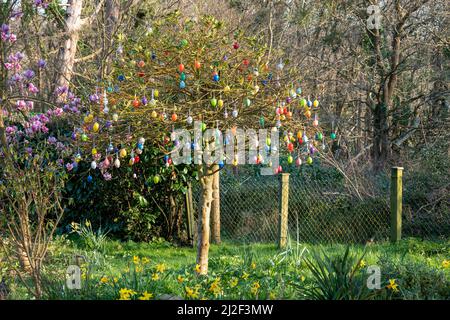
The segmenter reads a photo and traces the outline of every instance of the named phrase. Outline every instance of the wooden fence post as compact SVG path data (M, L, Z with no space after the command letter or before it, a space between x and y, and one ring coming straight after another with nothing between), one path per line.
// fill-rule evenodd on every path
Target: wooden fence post
M287 245L288 229L288 210L289 188L289 173L282 173L280 180L280 191L279 200L280 198L279 207L279 232L278 247L283 248Z
M390 222L390 238L391 242L396 242L401 239L402 223L402 179L403 167L392 167L391 172L390 209L391 213Z
M187 189L187 191L185 195L186 205L186 215L188 239L188 241L192 243L193 246L195 246L194 235L194 212L193 203L192 186L190 182L188 182Z

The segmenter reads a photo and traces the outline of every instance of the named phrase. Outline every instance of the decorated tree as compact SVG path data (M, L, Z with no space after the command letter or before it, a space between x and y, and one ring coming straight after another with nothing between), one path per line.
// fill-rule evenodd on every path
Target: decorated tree
M211 16L183 19L178 11L165 17L154 21L151 27L147 27L139 37L131 38L119 35L113 69L91 95L83 118L75 120L75 129L72 136L78 149L82 151L76 155L78 160L82 158L91 162L91 170L101 170L104 179L110 179L116 169L124 165L129 166L135 178L142 178L150 188L160 182L160 176L139 177L140 156L145 144L157 146L164 155L160 161L161 169L173 168L180 163L180 152L184 155L182 162L193 163L202 187L201 202L198 219L198 251L197 260L200 275L208 272L208 256L210 236L210 218L215 185L217 202L218 182L214 183L214 175L226 164L236 165L248 162L264 167L272 174L280 173L283 169L275 163L280 150L286 154L288 163L300 165L303 159L310 164L317 145L324 138L319 130L316 110L320 102L302 96L299 79L295 71L287 68L276 52L256 36L249 36L239 30L230 30L226 24ZM248 158L232 151L236 143L250 153ZM270 136L253 133L249 129L257 130L268 127ZM278 132L283 133L283 143L278 146ZM222 152L222 146L227 147L227 152ZM247 130L247 134L242 134L242 130ZM90 173L86 179L92 180Z

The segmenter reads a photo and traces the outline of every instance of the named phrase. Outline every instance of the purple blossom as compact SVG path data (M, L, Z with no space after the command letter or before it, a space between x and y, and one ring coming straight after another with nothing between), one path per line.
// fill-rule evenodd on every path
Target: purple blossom
M89 100L93 103L98 103L99 99L99 96L97 94L93 94L89 96Z
M25 56L22 52L18 52L15 54L15 59L16 57L17 61L21 61Z
M62 108L57 108L53 111L53 115L56 117L58 117L62 115L64 111L63 110Z
M8 70L9 70L13 69L14 65L11 63L4 63L5 68Z
M20 111L26 111L26 102L23 100L18 100L16 103L16 108Z
M30 93L36 94L40 91L39 90L33 83L29 83L28 85L28 89Z
M56 148L61 151L65 149L65 147L63 143L59 142L56 143Z
M7 135L14 135L17 131L18 130L17 126L10 126L6 127L5 131Z
M64 85L65 86L61 86L57 88L56 89L56 93L57 95L61 95L67 93L68 91L68 87Z
M69 171L71 171L73 168L74 167L72 163L67 163L66 165L66 169Z
M11 80L13 83L22 81L23 80L23 76L20 74L17 73L15 74L11 77Z
M103 175L104 179L107 181L111 180L112 179L112 175L108 172L105 172Z
M10 34L9 37L9 41L12 43L16 42L17 38L18 37L14 34Z
M47 139L48 143L52 145L56 144L57 140L55 137L52 136Z
M9 34L10 29L9 25L5 24L2 24L1 28L1 32L6 33L4 34Z
M31 147L27 147L25 150L27 154L31 156L32 155L33 149Z
M33 70L29 69L27 69L23 74L25 78L28 78L26 79L30 80L35 76L35 72Z
M42 68L41 69L45 68L47 63L46 62L45 60L41 59L40 59L37 64L38 68Z

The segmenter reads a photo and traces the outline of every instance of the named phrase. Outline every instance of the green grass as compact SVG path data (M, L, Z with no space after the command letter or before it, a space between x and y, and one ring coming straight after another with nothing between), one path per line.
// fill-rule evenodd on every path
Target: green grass
M316 245L290 243L286 250L280 250L273 244L251 244L247 245L228 243L210 246L210 275L206 278L196 277L194 272L196 253L195 248L185 247L178 247L165 242L151 243L122 242L108 240L104 245L102 252L89 250L83 247L82 242L75 238L58 237L51 246L46 263L45 275L52 281L49 299L117 299L119 287L131 287L142 291L146 288L160 294L176 295L186 298L185 286L199 286L201 293L199 297L211 298L246 299L257 298L300 299L305 298L301 289L303 285L313 289L316 281L303 258L313 258L313 252L320 252L330 257L343 255L348 245L340 244L322 246ZM406 239L396 244L386 243L375 243L371 245L351 245L349 252L355 257L360 257L364 254L364 263L366 267L375 264L381 265L383 285L391 278L399 279L401 292L393 296L389 296L384 292L384 298L423 299L450 298L450 268L444 268L443 261L450 260L450 241L431 242L414 239ZM89 289L75 296L67 293L61 294L60 289L64 281L66 267L73 263L73 255L83 255L87 261L84 265L84 270L89 270ZM239 278L239 286L235 288L227 288L224 294L217 297L208 291L212 281L219 277L223 280L224 286L234 277ZM10 299L29 299L19 281L10 277L8 282L13 290ZM134 256L149 258L150 262L143 273L136 274L128 269L136 267L132 261ZM164 263L169 269L161 274L161 280L154 282L150 280L152 274L156 273L156 264ZM107 287L98 284L102 276L112 279L116 277L121 279L116 286ZM256 282L260 283L261 287L257 297L251 293L251 285ZM176 279L180 274L190 280L180 285ZM240 277L245 273L249 273L249 279L243 281ZM361 269L360 276L365 276L365 272Z

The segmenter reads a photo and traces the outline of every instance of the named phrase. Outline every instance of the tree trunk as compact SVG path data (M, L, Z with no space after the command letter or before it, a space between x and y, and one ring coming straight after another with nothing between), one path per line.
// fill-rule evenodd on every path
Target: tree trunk
M208 274L208 257L210 242L210 218L211 208L213 197L212 198L213 191L212 187L213 183L213 177L211 168L206 169L206 165L204 165L200 171L200 177L202 192L202 200L198 220L198 237L197 260L197 264L200 265L200 270L199 274L204 275Z
M221 237L220 204L220 174L219 167L216 163L213 167L214 176L213 174L212 193L212 210L211 214L212 220L212 242L217 244L221 244Z
M372 151L374 172L380 172L385 166L387 158L388 148L388 134L387 129L388 125L387 120L387 112L386 107L383 103L378 103L375 108L373 117L374 121L373 128L373 147Z
M67 17L65 22L67 35L59 51L56 68L55 88L66 86L68 87L72 77L73 68L75 63L75 59L79 37L79 31L82 24L81 15L83 4L83 0L69 0L68 2ZM56 102L59 103L64 100L64 95L56 96Z

